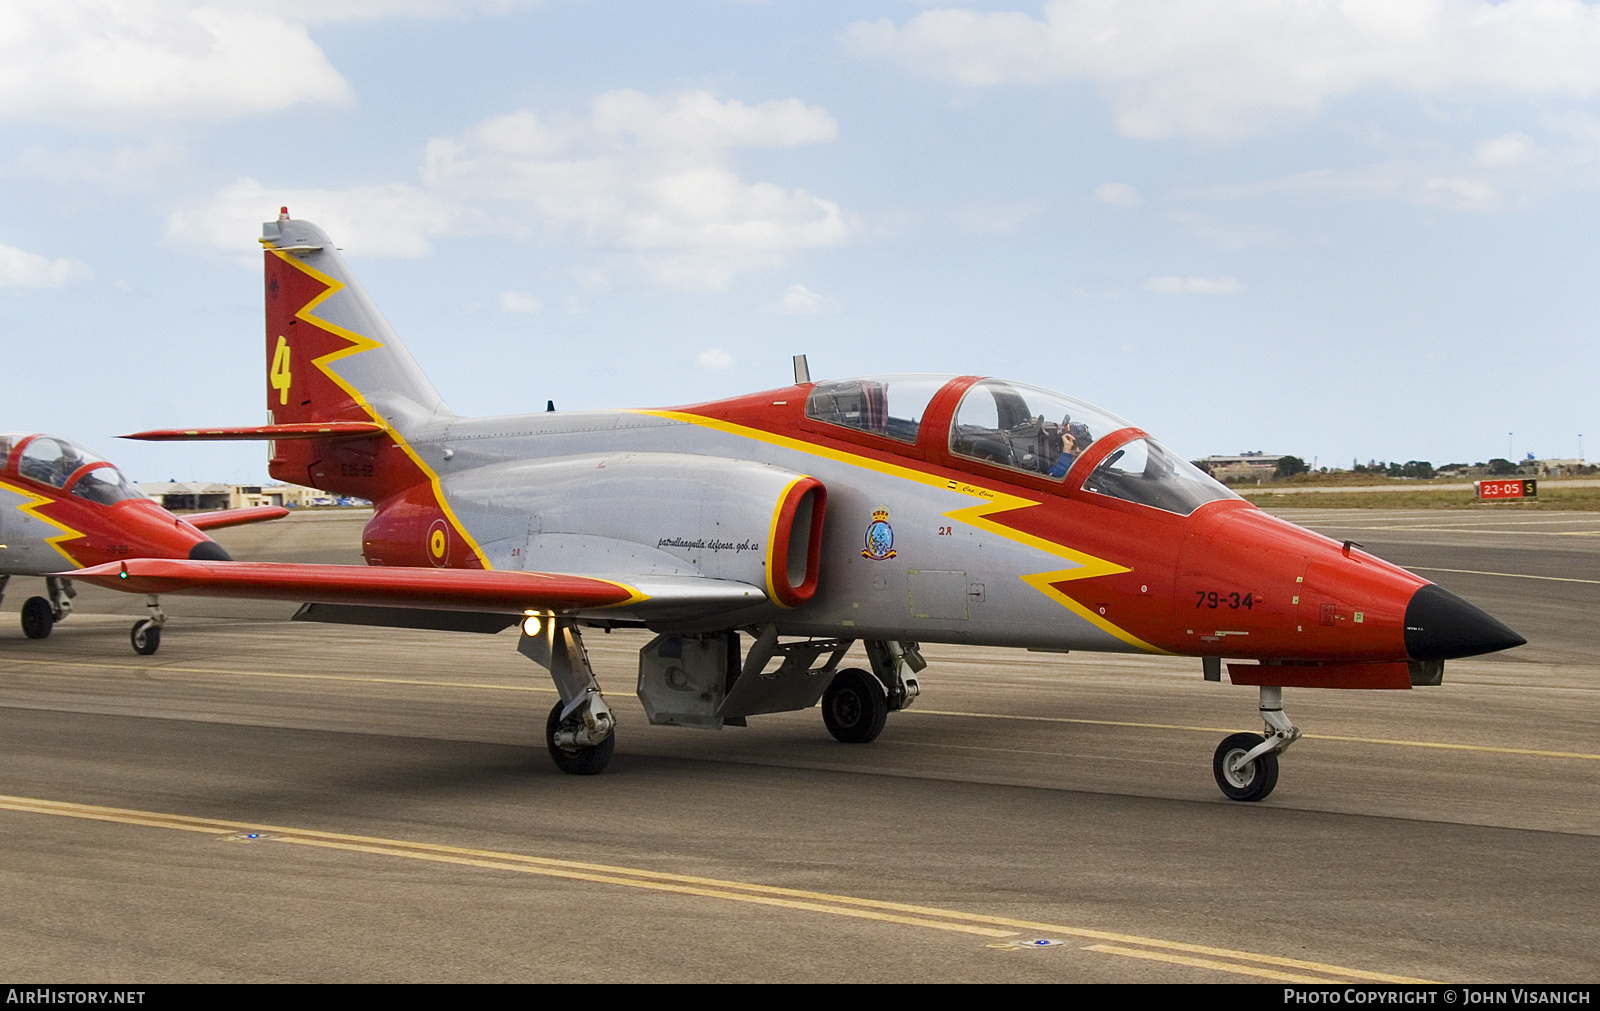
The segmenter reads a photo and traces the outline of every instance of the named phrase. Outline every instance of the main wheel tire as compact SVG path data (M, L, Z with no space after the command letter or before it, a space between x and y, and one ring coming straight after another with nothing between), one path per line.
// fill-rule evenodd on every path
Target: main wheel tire
M49 636L55 622L53 608L46 598L36 596L26 599L21 610L21 626L26 637L32 639L42 639Z
M614 751L615 732L609 735L598 745L569 749L558 747L555 742L555 735L561 724L561 714L564 704L558 701L552 709L547 719L546 735L547 747L553 761L560 770L570 775L596 775L607 767Z
M1249 733L1236 733L1224 739L1214 753L1213 767L1215 779L1224 794L1231 800L1249 802L1262 800L1272 792L1277 782L1279 767L1277 752L1269 752L1259 756L1247 765L1236 771L1229 769L1232 763L1266 740L1260 735Z
M130 639L133 649L136 654L147 656L156 653L159 648L161 639L161 629L148 619L144 619L135 623L131 630Z
M846 669L838 672L822 696L822 706L825 725L832 736L843 743L869 743L879 736L885 725L888 709L886 694L877 679L867 671L859 669Z

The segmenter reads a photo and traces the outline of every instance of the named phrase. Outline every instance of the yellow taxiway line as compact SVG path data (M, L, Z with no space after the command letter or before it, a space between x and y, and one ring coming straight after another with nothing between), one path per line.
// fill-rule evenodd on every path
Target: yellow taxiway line
M1323 984L1329 981L1326 977L1317 977L1289 974L1247 966L1232 965L1209 959L1202 959L1156 951L1129 948L1117 945L1097 944L1086 946L1084 950L1113 954L1129 957L1256 976L1277 981L1311 984Z
M1017 937L1021 931L1070 936L1100 942L1085 946L1086 950L1290 982L1324 983L1360 980L1394 983L1426 983L1431 981L1325 963L1112 932L836 894L514 853L308 829L1 795L0 810L209 834L222 840L288 844L581 881L856 918L999 939ZM1283 970L1320 973L1308 976Z

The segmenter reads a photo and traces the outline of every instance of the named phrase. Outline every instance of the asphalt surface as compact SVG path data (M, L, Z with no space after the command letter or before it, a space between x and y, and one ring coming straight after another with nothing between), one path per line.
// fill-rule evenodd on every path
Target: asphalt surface
M1285 691L1287 710L1308 735L1284 756L1278 791L1257 806L1225 802L1211 779L1211 752L1225 732L1257 729L1253 690L1203 682L1195 660L929 647L924 696L867 747L834 743L816 711L752 718L750 727L713 733L649 726L631 691L642 634L589 634L585 640L621 721L615 761L601 777L562 776L543 753L542 720L556 698L547 677L515 653L513 637L287 624L288 606L173 598L161 652L135 657L126 636L141 599L84 588L75 613L44 642L23 639L14 614L39 581L13 579L0 628L0 969L13 979L93 981L1238 981L1294 979L1593 982L1600 968L1600 673L1589 651L1600 592L1600 514L1522 512L1288 511L1289 518L1369 548L1475 601L1529 638L1529 645L1494 657L1448 663L1443 687L1405 692ZM220 533L238 558L356 562L361 513L328 513Z

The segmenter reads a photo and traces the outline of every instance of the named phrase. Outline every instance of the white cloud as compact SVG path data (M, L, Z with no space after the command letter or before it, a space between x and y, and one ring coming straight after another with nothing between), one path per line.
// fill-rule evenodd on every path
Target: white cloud
M304 22L371 20L392 17L434 18L439 17L464 17L476 14L507 14L517 9L537 6L540 0L254 0L257 6L269 9L285 17Z
M1465 151L1442 152L1428 158L1395 159L1353 168L1304 172L1269 180L1208 190L1208 195L1223 197L1251 197L1268 193L1332 194L1356 197L1405 200L1412 203L1468 211L1492 212L1526 206L1537 196L1561 184L1600 185L1600 120L1579 111L1541 116L1542 140L1520 131L1484 138Z
M979 233L1002 234L1015 232L1019 227L1045 210L1045 205L1037 201L1012 204L979 204L969 205L956 211L954 217L957 223L968 231Z
M839 304L833 300L814 292L799 283L789 287L777 301L765 307L765 311L784 315L811 315L835 312L839 310Z
M1325 100L1371 88L1389 88L1415 94L1445 96L1486 88L1521 94L1587 98L1600 91L1600 7L1577 0L1233 0L1050 0L1039 19L1024 13L949 9L920 12L899 26L887 19L850 25L845 38L860 53L891 59L915 71L973 86L1075 79L1094 83L1110 103L1123 134L1147 139L1186 134L1218 138L1240 137L1314 114Z
M1141 196L1135 188L1126 183L1110 182L1097 187L1094 192L1095 197L1099 202L1113 206L1137 206L1143 203Z
M1166 276L1149 279L1145 285L1146 290L1159 294L1168 295L1200 294L1205 295L1233 294L1244 290L1246 285L1231 276L1219 278Z
M1510 166L1525 161L1535 146L1534 141L1526 134L1519 131L1484 140L1477 146L1476 159L1479 164L1490 167Z
M420 185L399 183L334 190L274 190L247 178L169 217L170 236L237 251L280 204L289 204L293 215L317 221L342 245L386 255L415 256L427 253L430 238L449 233L494 231L521 237L548 235L599 251L609 262L574 266L590 287L605 288L617 271L638 273L657 286L687 290L719 290L740 273L779 267L800 251L839 245L851 239L857 227L840 205L800 189L743 180L734 168L732 152L739 147L785 147L831 140L838 126L823 109L792 99L749 105L701 91L664 96L617 90L597 96L585 118L546 117L529 110L486 119L458 135L431 140L424 151Z
M732 165L731 150L741 147L784 147L832 140L838 126L823 109L791 99L750 106L702 91L656 97L633 91L614 91L596 97L586 120L551 119L529 110L491 118L455 136L429 142L422 174L428 188L481 209L485 220L513 232L538 230L623 254L658 285L683 289L722 289L740 272L778 267L799 250L840 245L855 229L839 205L802 190L742 181Z
M537 297L523 293L511 291L501 292L499 299L499 303L502 310L506 312L519 313L538 313L543 307L543 302Z
M1484 207L1495 202L1498 194L1492 184L1484 180L1461 177L1434 177L1426 180L1424 187L1425 193L1434 197L1436 202L1454 206L1473 207Z
M1236 224L1218 222L1207 215L1186 211L1171 213L1171 219L1183 227L1186 232L1209 241L1220 249L1234 251L1277 244L1280 240L1275 232L1259 228L1243 227Z
M333 190L270 189L252 178L241 179L200 203L169 215L167 231L170 240L236 253L252 249L263 222L276 216L278 206L287 205L294 217L316 221L342 249L369 254L414 258L428 254L431 239L452 230L461 213L437 195L406 184L394 183Z
M70 259L52 259L5 245L0 245L0 287L27 288L61 287L69 281L91 277L93 272L85 263Z
M698 354L696 361L700 368L710 370L723 370L731 368L736 364L735 357L719 348L714 347L706 349Z
M6 0L0 25L0 118L127 128L127 120L223 119L273 112L309 102L349 105L352 89L306 32L307 24L403 17L430 18L504 14L536 5L539 0Z
M82 121L122 127L125 119L220 119L277 111L303 102L350 103L351 89L303 27L257 4L238 2L204 3L163 0L8 0L0 33L0 118L40 121Z
M189 154L182 148L160 140L139 146L123 145L107 151L78 148L59 150L33 146L24 149L0 174L18 177L46 180L57 183L83 183L117 192L130 192L157 188L168 183L188 166Z

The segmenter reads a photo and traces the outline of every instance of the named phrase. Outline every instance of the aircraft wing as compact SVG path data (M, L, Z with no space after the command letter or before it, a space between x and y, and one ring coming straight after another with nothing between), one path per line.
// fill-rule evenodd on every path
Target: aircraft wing
M605 577L557 573L492 570L153 559L133 559L76 570L68 574L72 579L123 592L280 600L355 606L520 614L526 611L571 613L604 611L609 616L644 619L691 614L728 612L763 603L767 597L761 589L743 582L692 576L652 575Z
M281 506L264 505L262 506L225 510L189 515L182 518L197 529L206 530L222 528L281 518L288 515L291 511Z

